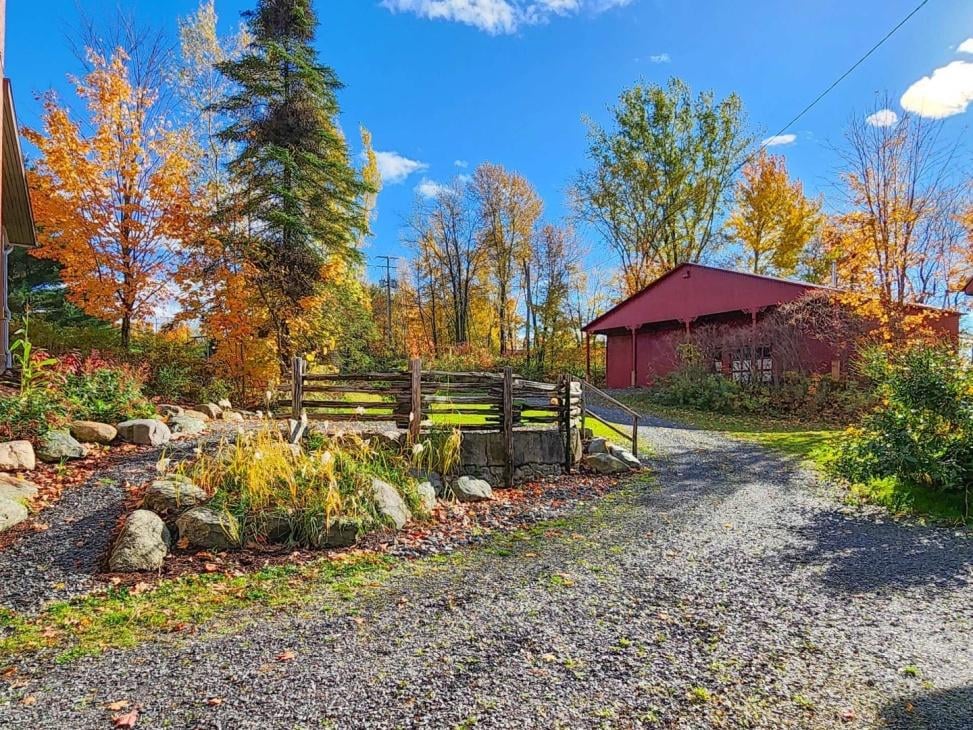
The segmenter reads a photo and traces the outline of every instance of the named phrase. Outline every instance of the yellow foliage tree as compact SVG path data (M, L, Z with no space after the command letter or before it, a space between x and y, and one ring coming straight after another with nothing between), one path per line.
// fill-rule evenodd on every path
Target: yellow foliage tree
M167 297L172 278L180 263L180 249L193 236L199 212L193 200L193 179L196 163L188 135L151 113L157 97L155 90L141 87L132 82L126 53L119 49L110 59L89 51L90 72L74 82L77 95L85 103L90 134L82 133L82 127L51 92L44 98L43 131L25 130L26 137L39 149L40 157L30 175L32 199L39 230L39 247L33 254L59 262L70 300L90 315L120 324L122 346L129 347L133 324L148 315Z
M790 276L795 273L802 253L821 226L821 201L810 200L805 196L800 181L790 181L783 156L772 156L763 150L742 168L742 177L735 192L735 208L727 222L730 235L744 250L744 262L749 270L757 274L773 274Z

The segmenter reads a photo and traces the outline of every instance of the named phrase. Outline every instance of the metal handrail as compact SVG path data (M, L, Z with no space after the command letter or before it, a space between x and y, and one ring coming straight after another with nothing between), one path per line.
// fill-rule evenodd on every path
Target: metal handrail
M630 438L632 446L632 453L638 458L638 434L640 414L634 410L583 379L578 379L582 386L582 394L587 388L632 417L632 433ZM591 416L621 435L626 436L614 424L610 424L604 419L592 412ZM582 398L582 413L581 424L583 429L588 412L586 399Z

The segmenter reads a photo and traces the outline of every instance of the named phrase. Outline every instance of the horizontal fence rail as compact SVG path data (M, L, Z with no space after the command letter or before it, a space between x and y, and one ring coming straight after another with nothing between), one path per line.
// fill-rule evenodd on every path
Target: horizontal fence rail
M414 442L422 433L435 427L454 428L464 431L487 430L505 432L506 478L508 486L512 478L513 431L518 427L557 427L564 434L566 450L565 470L570 472L573 462L571 428L583 413L581 384L569 376L561 376L556 383L534 381L517 376L507 367L502 373L423 371L420 359L412 359L408 371L328 374L307 373L307 360L295 356L292 365L291 379L268 396L271 410L289 407L293 418L337 422L390 422L409 433Z

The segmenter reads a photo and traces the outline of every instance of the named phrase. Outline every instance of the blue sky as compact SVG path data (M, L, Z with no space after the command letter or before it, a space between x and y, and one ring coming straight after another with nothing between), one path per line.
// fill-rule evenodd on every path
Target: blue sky
M369 255L402 254L401 229L418 193L488 160L526 174L546 200L546 216L555 221L566 214L565 189L585 160L584 114L602 122L619 92L641 78L661 83L675 74L697 89L740 93L758 139L770 136L791 118L918 4L919 0L816 0L812 2L635 0L317 0L321 24L317 43L322 60L335 68L347 87L341 95L344 128L357 139L357 125L370 127L389 176L382 194ZM967 0L931 0L909 23L789 131L795 140L775 147L810 192L833 195L837 158L830 145L838 143L850 116L872 110L876 99L888 93L898 114L903 94L912 88L906 102L945 116L949 135L968 135L973 106L973 39L973 4ZM43 4L15 0L8 3L7 74L13 80L20 120L29 126L38 123L37 93L51 87L69 93L64 74L79 70L64 35L76 25L78 5L95 14L112 3L89 0L44 0ZM138 17L175 33L176 17L192 13L198 0L127 0ZM216 0L222 26L230 30L251 0ZM591 266L611 266L611 258L591 239Z

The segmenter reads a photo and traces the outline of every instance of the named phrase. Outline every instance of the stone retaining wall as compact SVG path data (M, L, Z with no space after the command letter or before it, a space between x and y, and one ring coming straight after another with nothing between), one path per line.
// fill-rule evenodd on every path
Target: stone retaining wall
M559 476L564 472L565 450L564 439L559 431L554 429L536 430L514 430L513 437L513 483L518 484L541 478ZM495 486L504 486L504 433L497 431L463 432L458 473L483 479ZM573 451L576 459L581 455L580 434L574 428L575 447Z

